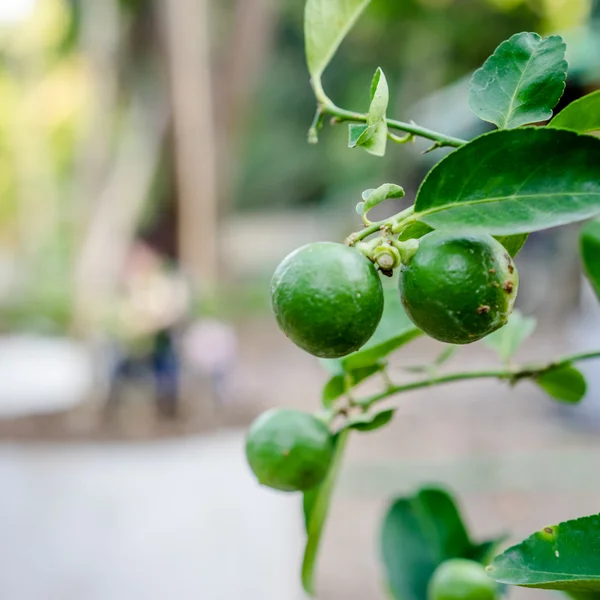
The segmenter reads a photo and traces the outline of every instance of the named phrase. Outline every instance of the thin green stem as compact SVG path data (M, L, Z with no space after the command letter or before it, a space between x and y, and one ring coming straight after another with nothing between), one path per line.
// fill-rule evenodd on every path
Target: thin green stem
M431 140L436 143L436 147L453 147L457 148L463 146L468 141L455 137L446 135L441 133L418 125L414 123L409 123L393 119L387 118L386 121L388 127L392 129L403 131L409 134ZM366 123L368 114L345 110L332 103L322 105L323 112L332 116L336 122L351 122Z
M367 119L367 114L347 110L337 106L327 95L324 90L320 78L310 80L319 106L320 113L332 116L335 122L353 122L366 123ZM462 139L440 133L420 126L412 122L409 123L387 118L386 120L388 128L399 130L411 135L420 137L431 140L435 142L435 147L460 147L468 142Z
M460 372L425 379L412 382L406 384L389 386L385 391L359 400L355 400L356 404L362 406L369 407L378 402L401 393L442 384L472 379L493 378L499 378L504 379L513 375L503 370L490 370L488 371Z
M412 215L414 208L415 207L411 206L388 219L383 220L371 223L368 227L358 232L352 233L346 240L346 244L351 246L371 235L387 228L392 232L399 221L404 221Z
M486 370L467 372L458 372L440 376L436 376L404 384L388 386L386 390L380 393L372 395L362 399L355 400L355 404L367 408L378 402L389 398L398 394L418 389L449 383L474 379L481 379L492 378L502 380L507 380L513 383L525 378L535 377L545 372L565 366L571 363L600 358L600 350L595 350L569 355L550 362L538 365L528 365L518 368L510 368Z

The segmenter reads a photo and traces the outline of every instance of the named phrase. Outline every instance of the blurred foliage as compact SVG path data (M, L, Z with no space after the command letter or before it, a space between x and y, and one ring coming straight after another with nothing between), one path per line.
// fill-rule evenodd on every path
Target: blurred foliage
M360 191L386 179L404 184L416 161L403 150L391 151L383 160L345 149L346 127L324 128L317 148L303 143L315 106L304 62L301 12L303 2L293 2L282 14L277 27L275 46L264 69L254 114L250 115L238 172L235 196L236 205L243 209L308 205L332 205L357 197ZM325 89L335 101L348 108L364 110L368 107L368 88L375 68L381 65L390 83L392 99L390 116L410 120L407 108L421 97L455 80L480 65L498 43L516 31L536 29L541 17L529 4L519 2L509 9L480 0L407 0L403 2L374 0L335 58L333 67L324 74ZM482 23L493 23L493 27L482 27Z
M69 288L80 224L77 220L81 206L90 199L76 197L81 145L99 81L93 81L91 65L83 47L82 19L92 0L37 0L31 14L23 20L0 24L0 263L15 262L8 279L0 272L0 328L32 326L44 319L62 330L68 326L70 305ZM402 184L411 195L427 163L421 163L419 143L413 148L391 149L384 160L346 149L346 127L324 127L317 148L304 142L316 106L305 67L302 28L304 0L277 3L271 43L261 68L255 96L246 105L228 169L230 204L235 210L264 210L306 207L352 216L347 208L354 205L363 189L375 187L384 180ZM520 30L536 30L543 33L575 27L573 37L578 41L572 62L589 84L600 77L596 35L586 27L592 6L599 18L599 3L590 0L375 0L343 45L323 80L327 91L338 104L359 110L367 110L369 84L376 66L383 67L391 87L390 115L407 121L413 116L411 108L423 97L463 77L481 64L501 40ZM160 79L163 75L140 57L146 47L162 48L155 26L156 0L119 0L120 17L126 25L126 39L117 56L120 91L114 114L106 114L105 129L116 138L131 77ZM161 162L139 228L152 231L173 227L172 151L167 138ZM238 0L212 2L215 71L225 64Z

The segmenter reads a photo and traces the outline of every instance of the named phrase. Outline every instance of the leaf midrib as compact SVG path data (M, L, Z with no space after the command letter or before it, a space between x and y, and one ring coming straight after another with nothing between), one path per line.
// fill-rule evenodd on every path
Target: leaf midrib
M589 574L576 574L563 572L545 571L534 569L523 569L513 568L497 567L497 571L503 570L507 573L526 573L559 577L561 576L571 578L578 578L577 581L586 578L592 581L600 581L600 576L596 576ZM550 584L550 581L545 582Z
M596 196L600 197L600 192L584 192L559 192L547 193L525 194L501 196L474 200L458 201L452 204L446 204L430 208L423 211L414 212L415 220L419 220L420 217L426 216L454 208L465 206L469 206L511 200L519 200L529 198L533 198L542 197L547 198L552 197L577 196Z
M511 97L509 106L506 118L504 123L503 128L507 128L508 124L510 123L511 117L515 108L513 107L517 94L520 89L522 82L529 67L531 62L542 44L544 40L540 40L538 47L533 49L528 60L520 74L521 75L513 93Z

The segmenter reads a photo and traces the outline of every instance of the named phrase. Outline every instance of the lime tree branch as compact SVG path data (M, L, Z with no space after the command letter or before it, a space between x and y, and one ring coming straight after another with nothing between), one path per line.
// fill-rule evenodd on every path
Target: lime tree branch
M495 379L507 381L513 384L522 379L535 378L544 373L566 366L571 363L600 358L600 350L594 350L570 355L539 365L527 365L515 368L507 368L455 373L431 377L404 384L394 385L389 385L385 391L360 399L356 399L352 402L357 406L367 409L378 402L385 400L396 395L414 390L455 382L476 379Z
M323 116L331 116L336 123L347 122L366 123L367 119L367 114L347 110L337 106L325 93L322 87L320 80L313 80L311 81L319 105L317 115L309 133L309 141L316 141L316 131L320 124ZM460 147L468 142L462 139L450 136L422 127L412 122L409 123L387 118L386 120L388 128L402 131L413 136L421 137L430 140L434 142L434 147Z

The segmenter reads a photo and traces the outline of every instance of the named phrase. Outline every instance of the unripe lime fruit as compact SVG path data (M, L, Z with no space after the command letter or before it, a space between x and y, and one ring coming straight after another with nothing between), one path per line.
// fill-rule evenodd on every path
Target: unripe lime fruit
M428 591L428 600L495 600L497 592L497 585L486 573L485 569L480 563L466 559L457 558L445 561L437 568L429 582Z
M335 243L321 242L303 246L286 257L276 269L271 284L271 304L280 328L296 345L313 355L324 358L334 358L344 356L358 349L367 342L374 332L382 316L384 297L380 278L374 266L364 255L354 248Z
M511 257L499 242L488 234L457 234L434 231L421 238L418 250L401 271L399 281L402 303L410 319L426 334L440 341L455 344L467 344L481 339L504 325L512 311L518 288L518 274Z
M252 470L261 484L283 491L308 490L321 483L327 474L332 458L334 446L330 431L324 423L308 413L289 409L273 409L264 413L256 419L249 429L246 440L246 456Z

